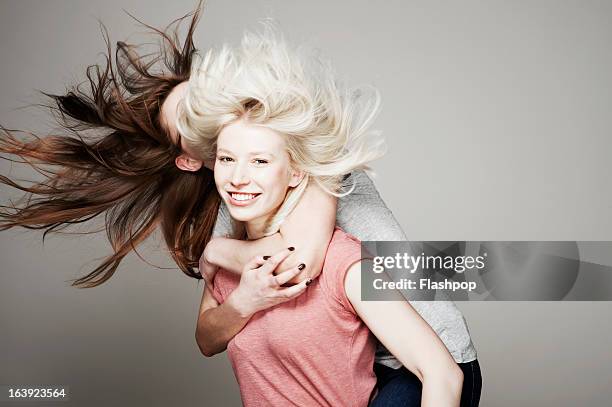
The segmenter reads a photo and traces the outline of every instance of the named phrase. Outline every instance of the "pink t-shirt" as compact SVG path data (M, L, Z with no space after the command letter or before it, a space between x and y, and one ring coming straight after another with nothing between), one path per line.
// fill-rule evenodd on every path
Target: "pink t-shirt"
M345 294L344 281L347 270L362 258L359 240L336 228L329 246L321 275L299 297L255 314L243 329L228 343L227 351L239 384L244 406L367 406L376 381L373 371L375 344L372 334L357 315ZM218 302L222 302L239 283L239 276L221 270L216 275L214 283L214 294Z

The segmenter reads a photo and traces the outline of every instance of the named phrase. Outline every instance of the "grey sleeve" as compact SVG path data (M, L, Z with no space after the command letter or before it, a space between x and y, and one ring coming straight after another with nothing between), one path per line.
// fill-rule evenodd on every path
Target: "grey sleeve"
M228 210L224 202L221 201L218 212L217 217L213 231L213 237L228 237L232 236L233 232L233 224Z
M344 183L355 183L355 188L352 193L338 200L337 224L345 231L364 241L403 241L407 240L404 232L392 213L387 207L381 198L372 181L364 171L354 171Z

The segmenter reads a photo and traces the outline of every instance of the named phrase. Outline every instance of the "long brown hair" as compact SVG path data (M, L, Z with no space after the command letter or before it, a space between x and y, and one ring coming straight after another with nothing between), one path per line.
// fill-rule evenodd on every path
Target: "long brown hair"
M44 230L43 236L77 223L82 223L104 214L106 232L114 252L90 273L73 281L71 285L83 288L98 286L106 281L114 274L123 258L149 236L159 224L171 255L182 271L190 277L201 279L201 275L195 270L200 255L211 236L220 200L214 184L212 171L205 168L193 173L178 170L174 162L180 150L160 123L160 110L165 99L175 86L188 79L194 53L193 34L202 7L198 6L195 12L173 22L164 31L148 26L160 39L160 53L154 56L139 54L137 46L118 41L114 55L106 33L107 52L104 64L88 66L87 81L62 95L50 95L51 107L64 134L41 136L1 128L0 152L5 159L26 163L44 176L44 181L23 185L0 174L0 182L27 193L22 200L10 206L0 206L0 231L17 226ZM185 41L180 43L178 33L181 22L191 16Z

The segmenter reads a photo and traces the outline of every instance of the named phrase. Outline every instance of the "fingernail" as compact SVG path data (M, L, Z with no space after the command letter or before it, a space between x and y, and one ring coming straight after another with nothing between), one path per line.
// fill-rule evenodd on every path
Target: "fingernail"
M299 264L297 268L299 269L297 270L302 270L306 267L304 263L300 263L302 264Z
M272 256L263 256L263 260L267 260Z
M312 278L310 278L306 281L305 285L306 283L306 286L308 286L313 282Z
M288 247L289 252L290 251L294 251L296 249L292 246L290 247Z

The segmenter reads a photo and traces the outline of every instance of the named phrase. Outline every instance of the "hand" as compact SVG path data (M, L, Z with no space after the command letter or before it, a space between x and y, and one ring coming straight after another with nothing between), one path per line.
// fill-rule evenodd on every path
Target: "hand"
M275 269L291 252L288 248L266 259L261 256L257 256L246 265L241 276L240 284L227 299L242 317L249 317L257 312L287 301L298 296L303 293L312 280L310 277L290 287L281 287L300 273L304 267L303 263L278 275L274 274Z

